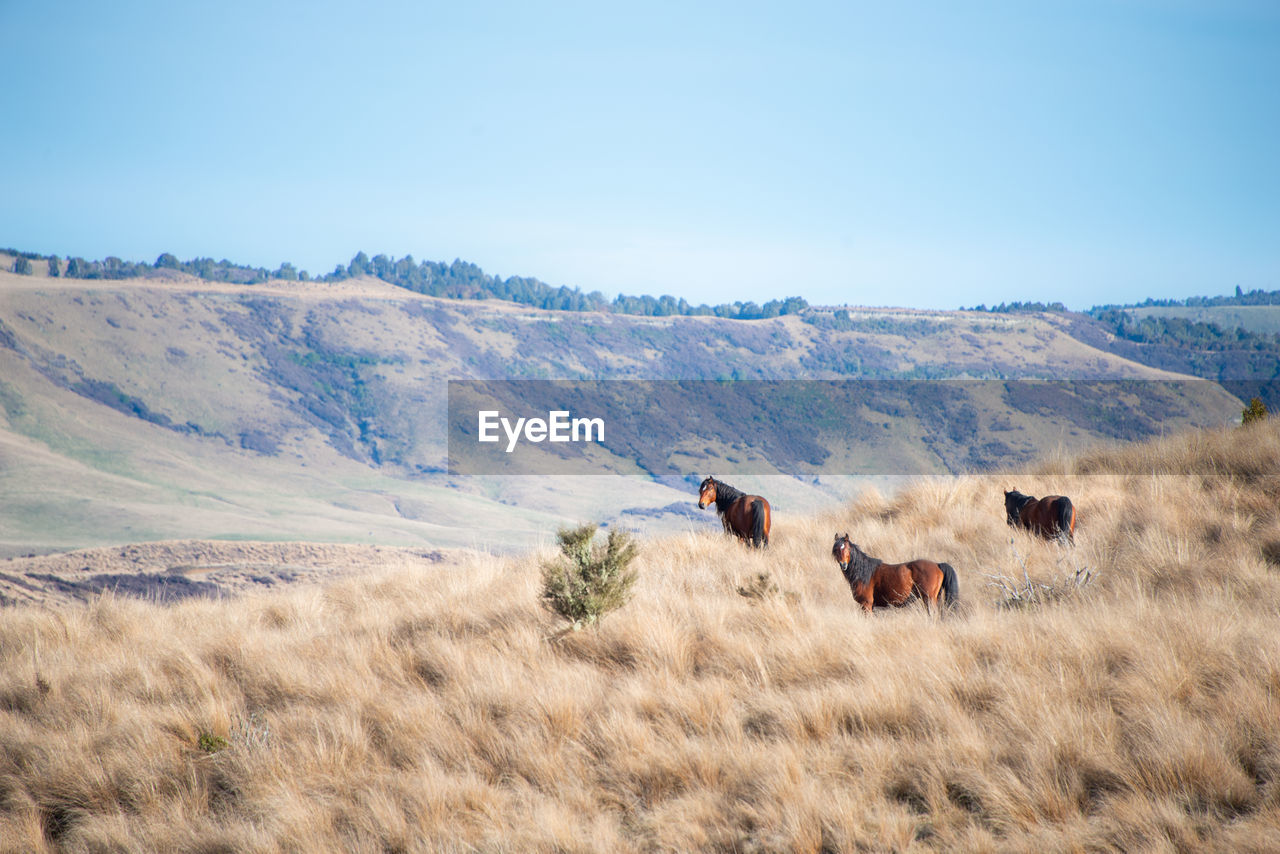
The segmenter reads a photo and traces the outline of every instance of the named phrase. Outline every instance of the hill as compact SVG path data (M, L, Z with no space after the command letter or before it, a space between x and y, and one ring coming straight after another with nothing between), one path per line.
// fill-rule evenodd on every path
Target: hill
M772 548L754 553L711 531L644 540L635 599L593 629L559 637L560 624L538 605L539 553L502 558L474 556L460 564L372 571L326 585L162 606L109 594L58 610L11 608L0 623L0 848L27 851L82 850L615 850L1269 850L1280 833L1280 659L1273 635L1280 599L1280 425L1267 422L1247 428L1201 432L1059 460L1016 477L934 477L887 498L873 493L813 517L777 514ZM847 531L872 554L899 560L926 554L958 568L963 607L936 621L917 608L860 615L829 554L832 532ZM1066 492L1079 507L1077 545L1067 550L1005 527L1000 489L1014 485L1032 493Z
M1214 305L1210 306L1171 306L1133 307L1125 310L1136 318L1153 317L1177 318L1193 323L1211 324L1223 330L1243 329L1253 333L1272 335L1280 334L1280 305Z
M369 276L331 281L210 282L164 267L143 279L74 279L0 272L0 485L8 498L0 512L0 549L7 555L168 539L300 540L439 548L513 549L535 544L558 524L589 518L656 531L715 525L712 519L688 517L690 483L677 478L451 478L444 467L445 381L463 378L747 379L1168 378L1180 376L1107 351L1108 338L1087 344L1054 314L1007 316L968 312L817 308L759 320L548 311L497 300L438 299ZM1183 427L1221 424L1240 412L1239 399L1207 383L1116 419L1099 418L1097 404L1076 388L1024 411L1010 408L996 395L960 391L925 406L861 411L854 430L838 424L820 439L820 450L852 472L864 471L868 454L885 471L943 473L1031 459L1046 449L1081 447L1103 439L1139 439ZM767 489L792 510L815 507L852 488L842 482L761 475L750 488ZM688 476L731 470L732 435L704 443L681 464Z

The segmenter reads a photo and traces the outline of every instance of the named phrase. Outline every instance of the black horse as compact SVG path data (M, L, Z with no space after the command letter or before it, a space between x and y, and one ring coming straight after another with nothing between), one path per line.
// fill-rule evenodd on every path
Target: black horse
M1047 539L1062 539L1072 543L1076 518L1075 509L1070 499L1064 496L1054 495L1038 499L1014 490L1004 492L1008 526L1027 529Z

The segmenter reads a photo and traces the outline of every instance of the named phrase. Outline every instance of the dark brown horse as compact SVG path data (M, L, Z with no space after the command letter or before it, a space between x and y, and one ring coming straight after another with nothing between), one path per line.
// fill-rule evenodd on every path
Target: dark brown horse
M846 534L836 536L832 553L851 589L854 598L866 612L871 612L874 606L888 606L901 607L917 596L924 601L927 613L938 607L939 594L944 595L948 609L959 602L958 580L955 571L949 564L920 559L900 564L888 564L863 552Z
M768 547L771 521L771 510L768 501L759 495L749 495L709 476L702 481L699 494L698 507L703 510L713 502L726 532L758 548Z
M1075 509L1069 498L1055 495L1037 499L1014 490L1004 492L1008 525L1027 529L1047 539L1063 539L1072 543L1076 518Z

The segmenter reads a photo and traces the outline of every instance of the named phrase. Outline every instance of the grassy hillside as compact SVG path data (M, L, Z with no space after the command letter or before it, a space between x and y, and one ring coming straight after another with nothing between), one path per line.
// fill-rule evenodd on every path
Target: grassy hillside
M449 478L443 470L446 381L451 378L797 379L982 377L1151 378L1172 376L1081 343L1046 316L872 309L838 312L826 309L756 321L545 311L498 301L434 299L370 278L323 283L279 281L250 285L200 281L171 269L146 280L86 280L0 274L0 484L7 498L0 510L0 555L174 538L237 538L484 548L532 545L558 524L601 515L651 530L688 530L689 517L662 508L687 508L689 485L620 479ZM976 394L893 412L858 412L823 441L857 441L872 449L877 465L940 472L1033 457L1046 449L1221 423L1239 413L1240 402L1217 386L1207 385L1116 430L1086 401L1062 399L1023 413ZM816 506L839 487L781 478L767 487L792 508ZM732 435L709 454L691 438L690 477L725 472ZM833 445L835 463L857 472L863 463Z
M1225 330L1240 328L1256 333L1275 334L1280 332L1280 305L1221 305L1217 306L1160 306L1146 307L1142 306L1126 308L1127 312L1137 318L1150 317L1164 317L1179 318L1195 323L1205 323L1214 324Z
M1245 429L1205 432L1053 462L1033 475L928 479L888 499L874 494L818 517L777 516L772 549L753 553L715 533L643 541L636 597L595 629L558 637L559 623L537 605L539 553L431 569L376 572L323 587L164 607L110 596L59 610L11 609L0 623L0 848L6 850L355 851L950 850L1266 851L1280 839L1280 647L1274 639L1280 594L1280 425L1269 422ZM964 607L939 622L914 609L859 615L829 553L833 533L847 531L872 554L897 560L926 555L958 569ZM1000 489L1014 486L1034 494L1066 492L1080 509L1076 546L1070 550L1010 531L1004 524ZM1016 604L1008 593L1035 589L1037 602Z

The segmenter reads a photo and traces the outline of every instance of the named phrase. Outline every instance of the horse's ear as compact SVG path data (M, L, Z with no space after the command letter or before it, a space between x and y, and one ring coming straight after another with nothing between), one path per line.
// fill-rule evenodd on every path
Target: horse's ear
M847 532L845 532L844 537L846 540L849 539L849 533Z

